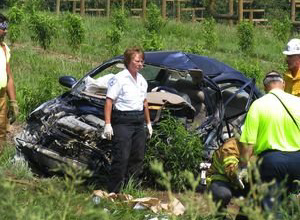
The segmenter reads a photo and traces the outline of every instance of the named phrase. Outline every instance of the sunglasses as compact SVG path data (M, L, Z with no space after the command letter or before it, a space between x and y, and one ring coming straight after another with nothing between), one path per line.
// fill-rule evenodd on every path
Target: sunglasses
M7 30L8 26L8 24L5 20L4 22L1 22L0 25L0 30L4 30L2 31Z

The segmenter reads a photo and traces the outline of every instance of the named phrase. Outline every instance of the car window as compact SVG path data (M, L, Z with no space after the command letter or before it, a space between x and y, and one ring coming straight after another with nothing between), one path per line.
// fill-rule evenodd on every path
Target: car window
M190 75L185 72L183 72L172 70L170 70L168 71L170 75L169 78L170 81L176 81L181 79L182 80L192 81L192 79Z
M112 74L116 74L124 69L125 67L123 63L117 63L107 68L100 72L92 78L97 79L105 75Z
M157 77L157 76L161 69L160 67L153 66L149 65L145 65L143 69L139 71L143 76L146 80L151 81L155 80Z
M222 84L221 86L222 90L223 100L224 104L227 103L225 114L226 117L229 118L236 116L234 115L239 115L245 112L245 108L248 100L249 98L249 94L244 90L241 91L231 99L232 100L228 102L232 95L240 89L240 86L237 86L233 84L228 83L226 84Z

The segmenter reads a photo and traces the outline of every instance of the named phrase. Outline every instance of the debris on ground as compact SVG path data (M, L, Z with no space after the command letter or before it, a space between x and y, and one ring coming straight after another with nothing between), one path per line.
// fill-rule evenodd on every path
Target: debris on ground
M138 198L134 199L131 195L127 194L123 194L109 193L106 192L101 190L95 190L93 193L94 197L104 198L108 199L113 202L118 201L122 201L126 202L131 205L135 210L149 209L155 213L162 212L160 211L165 211L170 214L172 214L178 216L184 214L185 210L185 208L181 202L177 199L173 198L171 202L163 202L157 198L151 197Z

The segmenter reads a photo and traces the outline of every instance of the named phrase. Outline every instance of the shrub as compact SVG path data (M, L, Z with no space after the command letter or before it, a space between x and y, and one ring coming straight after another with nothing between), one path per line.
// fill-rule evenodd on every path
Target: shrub
M123 35L123 32L116 27L113 27L112 29L107 32L107 38L108 38L110 43L107 46L110 51L111 52L113 56L118 55L120 52L120 45L121 39Z
M146 16L146 21L145 19L144 25L145 29L149 32L152 32L159 33L160 31L166 24L161 16L161 14L160 10L156 4L150 3Z
M190 53L202 55L206 53L206 51L203 46L200 42L197 42L197 43L193 45L189 45L184 48L184 51Z
M17 6L13 6L13 7L9 9L8 14L9 24L10 22L9 29L9 39L12 44L14 44L20 36L21 33L20 26L24 18L24 14L22 10L18 7Z
M44 1L42 0L26 0L25 2L24 0L23 6L25 11L29 13L34 13L38 11L41 11L44 7Z
M144 50L150 51L161 50L163 49L163 39L159 34L155 33L147 33L143 35L142 34L142 38L143 46Z
M272 32L274 37L279 40L285 42L288 40L291 34L292 26L292 24L288 16L286 15L281 19L276 19L272 20L271 24L272 26Z
M254 28L252 23L251 22L243 21L238 25L237 32L238 30L239 46L240 50L244 53L250 53L253 51L254 47Z
M12 6L19 5L20 4L20 0L7 0L5 1L7 6L10 7L14 7Z
M119 30L123 32L127 29L128 25L127 16L127 12L125 11L123 11L119 8L115 8L117 9L114 9L112 16L112 24Z
M263 71L258 62L253 63L249 63L249 60L243 60L235 62L234 68L238 69L241 72L246 76L250 78L255 78L257 83L261 83L261 81L264 75Z
M113 25L111 29L107 32L106 37L108 38L109 42L109 43L107 46L108 50L113 54L111 55L118 55L120 51L120 45L122 37L124 34L124 30L126 29L127 25L127 19L125 13L120 9L115 9L115 10L112 15L112 23Z
M202 154L203 148L201 143L199 137L195 134L186 130L182 123L179 120L167 115L165 119L159 123L158 127L154 131L153 137L150 139L145 157L145 173L147 177L146 181L152 185L155 185L155 180L157 176L155 173L151 172L151 163L157 161L163 164L163 169L165 172L170 174L170 184L174 190L181 190L185 188L186 184L186 178L184 175L184 171L189 171L196 175L199 173L199 166L202 160Z
M48 49L51 43L54 36L56 36L56 32L57 26L56 28L55 22L52 16L49 16L45 14L39 13L33 13L29 20L29 28L31 31L31 38L33 41L37 41L44 50Z
M67 31L67 35L68 37L67 41L69 46L71 46L74 50L79 48L82 43L84 39L85 31L83 27L83 25L81 17L78 16L73 14L68 14L65 19L65 20L64 24Z
M142 40L143 48L146 50L161 50L163 47L163 39L160 34L161 29L167 24L163 21L159 8L153 3L149 5L149 10L147 11L146 18L144 22L144 26L146 30L146 31L142 36Z
M202 26L203 32L203 36L205 44L204 47L209 50L213 50L216 49L217 45L217 39L216 26L216 22L213 18L209 18L204 20Z

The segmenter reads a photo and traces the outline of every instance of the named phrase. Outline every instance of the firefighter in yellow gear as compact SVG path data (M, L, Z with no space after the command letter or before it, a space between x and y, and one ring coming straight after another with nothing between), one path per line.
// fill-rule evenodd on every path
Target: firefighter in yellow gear
M249 190L247 183L247 169L239 169L240 156L239 145L240 145L239 141L235 138L230 138L216 151L214 153L212 159L212 164L210 168L207 173L207 184L212 194L214 202L221 202L220 210L226 208L230 201L233 197L237 197L246 196ZM236 219L248 219L247 217L242 215L238 215Z

